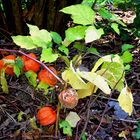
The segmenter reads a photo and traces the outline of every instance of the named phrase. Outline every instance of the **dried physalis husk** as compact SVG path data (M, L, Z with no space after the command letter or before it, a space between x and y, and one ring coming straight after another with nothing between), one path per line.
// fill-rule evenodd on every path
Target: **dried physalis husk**
M72 88L68 88L68 89L62 91L59 95L59 97L58 97L60 102L64 107L72 109L73 108L77 105L78 101L78 96L77 92L73 89Z

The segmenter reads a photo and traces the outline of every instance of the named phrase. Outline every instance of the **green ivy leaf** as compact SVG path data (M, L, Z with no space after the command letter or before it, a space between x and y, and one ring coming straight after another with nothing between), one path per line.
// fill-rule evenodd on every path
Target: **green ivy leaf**
M39 60L46 62L44 63L49 62L50 63L56 61L58 57L58 54L53 53L52 48L46 48L48 49L44 49L42 50L41 59Z
M72 42L76 40L79 40L84 39L85 34L85 30L88 28L85 26L74 26L76 27L68 28L65 32L66 36L66 40L68 40Z
M27 78L30 84L34 87L38 86L37 85L36 78L37 78L37 74L31 70L27 72L26 71L25 75Z
M30 36L23 36L20 35L16 36L12 36L12 38L15 44L21 47L22 48L29 49L27 50L33 49L38 47L33 43L33 42Z
M67 14L71 14L72 15L71 18L72 18L74 23L79 24L85 25L89 25L93 24L93 23L95 19L95 14L93 10L88 6L80 4L76 4L78 5L74 5L67 7L66 7L61 10L60 11Z
M105 34L104 33L104 32L102 28L98 29L97 29L93 26L89 26L86 31L85 42L88 43L89 43L95 40L100 39L101 35Z
M123 61L123 63L129 63L133 61L133 53L132 55L129 51L125 51L121 57L121 58Z
M65 120L64 120L60 122L59 125L60 128L63 128L63 133L69 136L72 136L72 130L70 124Z
M120 35L120 31L118 27L118 24L117 23L113 23L112 22L111 27L118 35Z
M124 52L130 49L134 48L134 46L129 44L123 44L121 48L122 48L122 52Z
M60 44L62 42L62 38L61 37L57 32L52 32L51 30L50 34L53 40L56 44Z
M62 52L67 55L69 54L69 51L67 47L63 45L59 46L58 49Z
M9 93L7 82L5 76L5 71L6 70L2 69L0 71L0 83L2 87L1 87L4 93Z

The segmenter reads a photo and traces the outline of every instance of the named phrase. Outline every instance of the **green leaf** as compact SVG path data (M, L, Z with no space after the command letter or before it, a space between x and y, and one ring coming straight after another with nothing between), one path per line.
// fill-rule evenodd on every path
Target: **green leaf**
M74 43L73 47L79 51L86 51L86 49L87 49L85 45L79 42L74 42Z
M78 69L78 74L83 78L90 82L96 86L106 94L110 94L111 92L111 90L108 85L104 78L104 77L101 76L93 72L89 72L79 71Z
M15 64L21 69L22 69L24 65L22 59L19 57L16 58L16 63Z
M45 29L39 30L39 28L37 26L29 24L26 25L30 28L29 29L30 33L32 41L33 41L33 43L39 47L46 48L48 43L51 42L52 39L50 33L46 30Z
M37 74L31 70L27 72L26 71L25 75L27 78L30 84L34 87L38 86L37 85L36 78L37 78Z
M38 47L33 43L33 42L30 36L23 36L20 35L16 36L12 36L12 38L15 44L21 47L22 48L29 49L27 50L33 49Z
M79 40L84 39L85 34L85 30L88 28L85 26L74 26L76 27L68 28L65 32L66 36L66 40L68 40L72 42L76 40Z
M100 39L101 35L105 34L104 33L104 32L102 28L98 29L97 29L93 26L89 26L86 31L85 42L88 43L89 43L95 40Z
M62 76L63 80L70 84L74 89L87 89L88 88L87 85L76 72L73 67L72 65L72 61L70 64L70 68L69 68L62 73Z
M67 55L69 54L69 50L66 46L62 45L57 48L62 52Z
M77 124L80 119L80 118L76 112L74 112L70 111L70 112L67 116L65 120L69 123L71 127L75 128Z
M0 83L2 87L1 87L4 93L9 93L7 82L5 76L5 71L6 70L2 69L0 71Z
M50 63L56 61L58 57L58 54L53 53L53 52L52 48L46 48L48 49L43 49L42 52L40 60L45 62L45 63L49 62Z
M60 122L59 125L60 128L63 128L63 134L65 134L69 136L72 136L72 130L70 124L65 120L64 120Z
M16 118L18 118L18 122L20 122L21 121L23 116L25 113L21 111L18 113L18 117Z
M121 57L121 58L123 61L123 63L129 63L133 61L133 54L128 51L125 51Z
M83 0L81 4L92 7L93 3L94 5L95 0Z
M126 25L114 14L112 14L112 16L111 20L116 22L124 27L126 27Z
M137 124L138 125L135 132L134 131L134 136L136 139L140 139L140 119Z
M31 36L35 36L39 31L39 28L37 26L29 24L27 24L28 28L29 28L29 32Z
M14 65L14 72L18 78L21 73L23 69L24 64L23 63L22 59L19 57L17 57Z
M36 124L36 119L37 118L33 117L31 118L30 119L30 124L33 129L38 129L37 125Z
M40 47L45 48L46 48L47 44L50 42L51 42L52 39L49 32L47 30L41 29L43 30L39 30L39 32L31 36L32 41L33 39L34 44L35 44Z
M115 14L113 14L106 9L104 8L102 8L98 11L102 18L107 19L113 21L115 21L119 24L125 27L127 26L120 20L118 18Z
M133 97L130 89L126 86L126 87L123 88L118 98L119 104L122 109L127 113L129 114L129 117L132 113L133 109Z
M104 8L100 8L99 11L98 11L102 18L107 19L111 19L112 15L109 11Z
M129 65L128 63L125 67L125 70L130 71L131 69L130 63Z
M20 67L19 69L18 65L15 64L14 67L14 72L18 78L21 72L20 71Z
M93 10L88 6L80 4L76 4L78 5L74 5L67 7L66 7L61 10L60 11L67 14L71 14L72 15L71 18L72 18L74 23L79 24L85 25L89 25L93 24L93 23L95 19L95 14Z
M103 69L108 71L106 73L102 75L108 82L108 83L111 87L112 88L114 87L117 82L117 85L115 89L119 91L121 91L124 87L124 76L121 75L123 75L124 71L124 67L123 63L118 55L114 55L116 56L112 59L111 57L109 54L109 56L103 57L104 61L105 60L101 68L101 70ZM118 84L118 81L121 77L122 77L122 78ZM109 57L110 56L111 61L110 63Z
M88 52L92 54L100 55L99 54L99 53L96 48L88 48L87 51Z
M48 92L48 89L49 85L41 81L40 81L37 87L38 90L44 90L44 94L45 96Z
M123 44L121 48L122 48L122 52L124 52L130 49L134 48L134 46L129 44Z
M56 44L60 44L62 42L62 38L61 37L57 32L52 32L51 30L50 34L53 40Z
M113 23L112 22L111 27L118 35L120 35L120 31L118 27L118 24L117 23Z

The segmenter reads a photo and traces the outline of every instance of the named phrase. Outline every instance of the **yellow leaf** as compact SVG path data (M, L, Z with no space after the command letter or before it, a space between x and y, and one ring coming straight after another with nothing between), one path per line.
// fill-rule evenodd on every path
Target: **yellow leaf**
M97 91L97 87L90 82L87 83L88 88L86 89L81 89L77 91L78 95L78 97L79 99L84 98L91 95Z
M129 130L125 129L127 130L125 130L120 133L119 132L119 137L127 138L125 137L130 133Z
M127 87L123 88L118 98L119 104L122 109L127 113L129 114L129 117L132 113L133 109L133 97L130 89L126 86Z
M111 90L108 85L104 78L104 77L101 76L93 72L86 72L82 71L80 72L77 68L77 73L83 78L90 82L96 86L106 94L110 94L111 92Z
M62 76L63 80L70 84L74 89L84 89L88 88L86 83L79 77L81 76L77 76L79 75L75 72L70 68L66 70L62 73Z

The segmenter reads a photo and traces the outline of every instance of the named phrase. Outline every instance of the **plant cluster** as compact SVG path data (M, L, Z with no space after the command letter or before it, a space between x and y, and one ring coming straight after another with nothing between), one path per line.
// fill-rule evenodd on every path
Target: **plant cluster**
M118 54L111 54L100 57L93 66L91 70L83 66L82 60L84 56L84 53L91 53L100 56L98 51L92 46L92 42L101 38L105 33L104 28L98 24L95 14L99 14L101 18L108 21L108 26L118 35L120 35L119 27L121 26L124 30L127 27L122 21L118 19L116 15L112 13L106 8L101 5L97 5L96 9L93 8L97 1L91 0L83 0L82 4L78 4L63 8L60 12L71 15L73 22L74 26L69 28L65 32L65 38L63 39L58 33L51 31L50 32L44 29L40 29L36 26L28 24L29 30L30 35L26 36L19 35L17 36L12 36L14 43L21 48L23 48L32 51L32 49L41 50L40 61L35 61L37 58L35 54L31 53L27 55L20 56L16 58L14 55L10 55L3 58L0 62L0 70L1 84L4 92L8 92L6 84L5 73L13 76L15 73L17 77L24 71L26 76L28 79L30 84L34 87L43 88L45 91L48 87L41 83L51 86L55 86L58 80L63 84L63 88L60 91L58 98L60 102L63 107L72 109L78 104L78 100L97 93L97 90L100 89L103 94L112 95L114 90L118 91L119 95L117 100L121 108L130 116L133 111L133 98L130 87L129 88L125 79L125 72L131 70L130 64L133 59L133 55L129 52L134 46L125 43L122 47L122 51ZM37 114L37 118L41 125L45 126L50 124L57 123L57 119L56 113L51 107L47 106L40 109ZM80 119L77 113L71 111L67 116L65 120L61 120L58 127L63 128L63 133L72 136L72 128L76 127L77 123ZM48 63L56 62L58 59L62 59L65 62L66 66L61 74L62 79L57 76L58 74L56 70L50 65L47 70L45 66L47 62ZM72 46L80 52L79 55L75 55L70 61L69 54L69 46ZM40 62L44 67L44 69L40 70ZM36 82L38 78L39 82L38 87ZM91 47L86 47L88 43ZM81 42L85 42L84 46ZM59 113L59 108L56 112Z

